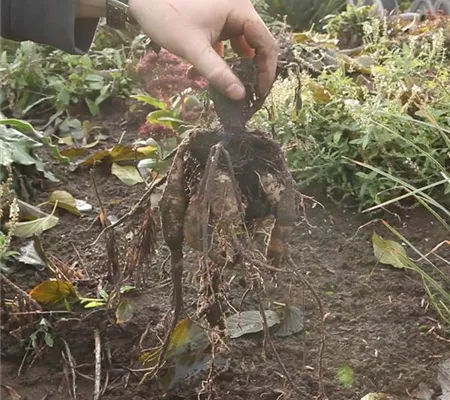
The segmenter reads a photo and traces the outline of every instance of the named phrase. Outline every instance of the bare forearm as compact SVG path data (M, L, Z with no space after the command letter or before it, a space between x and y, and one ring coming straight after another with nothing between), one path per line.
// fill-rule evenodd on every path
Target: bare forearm
M101 18L106 16L106 0L76 0L77 8L76 14L77 18Z

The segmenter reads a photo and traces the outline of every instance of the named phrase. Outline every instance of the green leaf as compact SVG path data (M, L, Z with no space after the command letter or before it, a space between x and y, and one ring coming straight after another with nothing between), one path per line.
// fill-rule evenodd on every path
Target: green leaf
M89 301L84 304L84 308L90 308L103 307L105 306L105 302L101 300L91 300L93 301Z
M173 111L169 110L157 110L159 111L154 111L148 114L147 118L147 122L150 123L160 124L168 126L175 129L182 123L185 122L176 118L177 114Z
M119 303L119 304L116 310L116 323L118 324L122 324L130 321L133 316L133 307L129 300L124 300Z
M354 371L350 366L346 365L338 368L338 371L337 376L340 384L345 388L350 388L353 386L354 382Z
M76 205L76 200L71 194L66 191L61 190L57 190L52 192L49 199L49 203L64 209L69 212L77 216L82 216Z
M90 99L86 97L85 100L90 112L93 116L97 116L99 114L100 110L98 104Z
M53 337L50 333L46 332L44 335L44 340L48 347L53 347L54 343Z
M134 95L130 97L140 101L151 105L157 108L162 110L166 110L167 108L166 104L165 102L149 96L143 95Z
M29 123L25 121L16 119L10 119L0 118L0 124L5 125L9 125L22 133L27 134L31 133L35 136L46 146L51 149L53 155L56 160L66 163L66 164L70 164L70 160L66 157L62 156L57 145L55 145L51 142L51 138L45 137L43 133L37 130Z
M225 323L228 331L231 338L237 338L244 335L259 332L263 330L263 321L261 315L259 311L245 311L243 312L234 314L227 318ZM269 328L280 323L280 320L276 312L271 310L266 310L265 313L268 325Z
M409 265L409 259L402 245L398 243L391 240L386 240L374 232L372 236L372 242L375 256L380 263L393 266L393 267L401 269L407 268Z
M121 166L117 163L113 163L112 166L111 173L120 179L124 184L131 186L144 182L136 167L132 166Z

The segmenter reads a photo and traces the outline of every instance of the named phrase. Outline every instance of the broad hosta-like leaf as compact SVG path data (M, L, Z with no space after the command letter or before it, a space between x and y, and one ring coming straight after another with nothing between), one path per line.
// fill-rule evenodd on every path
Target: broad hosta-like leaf
M52 192L49 199L49 203L50 203L64 209L77 216L81 216L81 214L77 207L76 199L72 195L66 191L62 190L57 190Z
M289 336L298 333L302 331L304 326L304 317L303 313L301 309L297 307L286 305L281 311L281 321L280 325L275 333L276 336L283 337Z
M42 234L43 232L52 228L58 224L59 218L52 215L47 215L46 217L40 218L34 220L21 222L15 224L14 229L14 236L22 238L28 238L33 236ZM7 229L10 229L11 227L10 223L6 223L5 225Z
M163 370L159 377L158 381L161 389L167 392L179 381L198 374L204 371L208 368L208 363L212 358L210 352L206 351L210 344L205 330L189 319L185 319L179 322L173 333L166 356ZM145 367L152 367L156 365L159 356L160 348L153 351L145 353L141 355L140 359ZM220 357L216 356L214 361L217 365L224 361Z
M116 163L113 163L111 173L121 180L125 185L133 186L144 181L143 180L137 168L133 166L122 166Z
M116 323L119 324L123 324L129 321L130 321L133 316L133 307L130 301L128 300L124 300L119 303L119 304L116 310Z
M69 282L58 280L49 280L43 282L31 290L30 295L32 298L42 305L46 307L51 307L61 303L66 299L74 299L78 298L78 296L73 285Z
M437 380L442 390L442 394L439 398L439 400L450 400L450 359L445 359L439 363Z
M243 312L234 314L226 319L226 326L228 331L231 338L237 338L244 335L258 332L263 331L263 321L261 315L259 311L243 311ZM266 310L265 313L268 325L269 328L280 323L280 320L276 312L271 310Z

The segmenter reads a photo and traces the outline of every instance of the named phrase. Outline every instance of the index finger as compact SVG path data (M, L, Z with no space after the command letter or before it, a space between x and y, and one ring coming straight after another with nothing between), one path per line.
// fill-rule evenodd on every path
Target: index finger
M255 61L257 69L257 79L259 95L264 97L270 89L275 79L278 59L278 45L276 40L270 32L260 17L257 15L255 19L244 21L243 31L243 35L250 46L255 49Z

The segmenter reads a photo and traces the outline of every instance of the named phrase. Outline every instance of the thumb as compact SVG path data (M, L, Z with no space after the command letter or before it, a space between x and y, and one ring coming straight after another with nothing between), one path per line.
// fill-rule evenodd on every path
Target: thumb
M192 64L196 70L201 75L220 91L229 97L235 100L242 100L245 96L245 89L243 85L225 61L208 42L196 40L185 43L186 47L184 52L186 60ZM199 43L203 43L203 45L199 45ZM190 45L192 43L195 45Z

